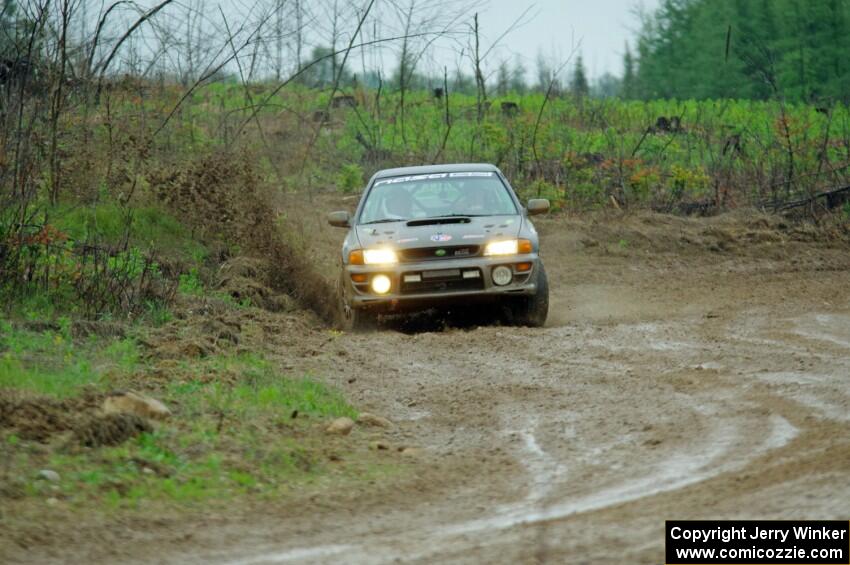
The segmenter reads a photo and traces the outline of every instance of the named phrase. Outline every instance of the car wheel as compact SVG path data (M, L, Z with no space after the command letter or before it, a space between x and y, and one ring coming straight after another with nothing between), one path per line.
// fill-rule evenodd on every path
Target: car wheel
M339 279L338 286L340 325L344 331L351 331L360 332L373 330L377 328L377 314L366 310L353 308L350 301L348 288L345 279L345 273Z
M360 309L352 309L350 311L350 318L349 331L361 332L372 331L377 330L378 324L377 314Z
M543 263L539 261L536 276L536 293L532 296L524 297L517 302L512 309L512 320L514 324L535 327L540 327L544 326L548 315L549 303L549 295L548 280Z

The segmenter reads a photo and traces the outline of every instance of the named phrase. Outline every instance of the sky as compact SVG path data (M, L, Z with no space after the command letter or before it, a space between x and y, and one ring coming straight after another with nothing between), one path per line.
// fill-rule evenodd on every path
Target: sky
M525 9L533 5L529 23L507 36L501 43L510 51L518 54L526 61L529 68L533 68L539 49L546 55L561 61L572 52L574 44L579 46L588 73L592 79L608 72L618 75L622 74L622 59L625 41L634 39L639 25L634 9L638 7L651 11L659 5L660 0L536 0L525 2L514 0L490 0L479 11L480 27L485 30L495 30L487 34L493 39L510 26ZM504 50L496 56L505 56L509 53Z
M538 54L542 52L550 65L562 63L575 51L581 53L588 76L592 80L606 73L621 75L625 41L633 43L640 25L636 10L653 11L662 0L446 0L448 4L456 6L473 6L478 15L483 51L525 13L521 25L501 40L498 47L484 61L484 72L491 81L500 61L512 62L518 56L527 70L526 81L533 81ZM236 28L244 18L257 17L255 7L274 5L271 0L187 0L174 4L177 16L182 14L180 6L203 6L205 19L217 20L220 7ZM449 38L434 42L428 56L420 62L420 68L428 74L439 76L444 66L452 69L460 66L470 73L468 56L460 57L461 49L468 50L468 38L464 46ZM333 6L335 1L301 0L312 15L304 25L311 29L305 36L305 55L309 54L311 46L327 45L329 32L327 6ZM377 49L380 54L376 60L363 59L364 66L382 66L385 70L396 67L398 59L398 45L388 45ZM378 36L399 34L398 20L392 17L392 10L384 9L380 18L387 18L387 27L379 31ZM94 29L99 5L103 7L111 2L104 0L86 0L91 5L88 29ZM440 0L404 0L398 4L406 7L410 2L426 11L430 2ZM367 0L341 0L339 5L364 6ZM454 25L458 29L464 29L472 17L466 16ZM148 7L156 4L161 0L137 0L137 4ZM347 23L354 27L356 18L349 14ZM350 63L353 68L358 66L357 56ZM372 39L365 28L364 39ZM342 36L343 45L349 36Z

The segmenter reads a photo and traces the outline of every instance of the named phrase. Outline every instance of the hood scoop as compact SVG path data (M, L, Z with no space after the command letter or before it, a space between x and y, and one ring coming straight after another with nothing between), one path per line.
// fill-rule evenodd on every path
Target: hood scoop
M407 221L406 225L410 227L433 225L456 224L467 224L471 222L470 217L437 217L433 218L427 218Z

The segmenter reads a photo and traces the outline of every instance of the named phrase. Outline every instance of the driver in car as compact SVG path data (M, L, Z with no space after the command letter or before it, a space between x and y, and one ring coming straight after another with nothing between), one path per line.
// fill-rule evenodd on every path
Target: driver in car
M464 189L464 193L457 201L454 206L455 212L459 214L484 215L488 213L490 206L490 200L488 191L482 187L473 185Z
M398 188L390 191L385 200L384 204L387 215L386 217L396 219L409 219L412 215L413 200L408 191L402 188Z

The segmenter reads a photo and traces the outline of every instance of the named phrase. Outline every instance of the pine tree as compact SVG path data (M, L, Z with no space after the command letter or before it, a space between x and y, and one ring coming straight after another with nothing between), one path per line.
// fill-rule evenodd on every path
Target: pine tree
M588 81L581 54L579 54L575 65L570 83L570 90L574 96L580 97L584 97L588 95L590 90Z
M503 61L499 65L497 72L496 85L496 92L498 96L506 96L510 89L510 73L507 62Z
M850 24L850 2L846 0L663 0L657 10L643 18L636 45L637 63L628 49L624 57L623 96L647 98L669 97L682 98L751 98L764 99L776 96L799 101L850 99Z
M612 98L621 94L622 90L622 79L621 79L610 73L604 73L593 82L590 91L592 96L596 98Z
M627 41L625 45L625 50L623 58L623 66L624 70L623 75L620 96L626 99L632 99L636 97L636 83L635 62L628 43Z
M336 78L335 74L339 68L336 63L332 48L323 46L315 46L312 50L310 56L312 61L319 61L301 75L301 81L305 84L316 87L325 87L333 84ZM339 77L340 84L345 85L351 83L351 74L344 70Z
M14 57L16 32L15 25L16 3L12 0L0 0L0 57L6 58L10 58Z
M546 92L552 79L552 71L542 51L538 51L536 64L537 80L535 87L535 89L541 92Z
M523 65L519 57L515 58L510 80L510 91L519 94L524 94L527 88L526 79L527 70Z

